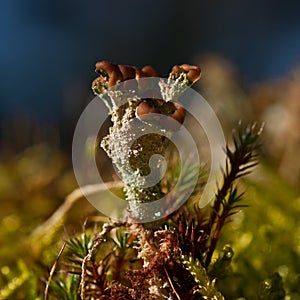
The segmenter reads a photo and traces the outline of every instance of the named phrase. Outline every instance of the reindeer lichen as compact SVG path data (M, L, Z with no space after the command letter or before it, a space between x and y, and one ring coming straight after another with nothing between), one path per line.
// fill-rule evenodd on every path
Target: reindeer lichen
M124 80L137 79L150 76L158 76L158 73L149 67L141 70L135 67L116 65L106 62L101 62L96 64L96 69L100 75L93 83L93 89L95 93L102 96L101 91L108 91L104 96L104 100L112 112L111 119L113 124L108 135L101 141L101 146L112 160L112 162L120 175L124 185L125 198L130 204L131 217L138 211L138 203L149 202L162 198L164 195L160 181L148 187L145 187L149 179L147 175L154 171L154 179L158 178L163 161L160 157L151 168L151 158L159 156L165 157L172 135L173 127L168 128L168 124L159 124L147 122L147 115L153 113L166 115L182 123L185 115L185 110L180 104L169 101L182 92L182 90L193 83L200 78L201 70L197 67L188 65L176 66L173 68L169 76L169 80L174 80L174 85L169 81L168 85L161 84L161 89L156 98L146 98L137 97L135 91L129 89L125 103L121 105L118 103L121 91L107 90L114 83L119 83ZM155 132L139 136L139 132L143 132L145 126L152 127ZM179 91L176 83L181 83ZM137 83L134 88L138 89Z

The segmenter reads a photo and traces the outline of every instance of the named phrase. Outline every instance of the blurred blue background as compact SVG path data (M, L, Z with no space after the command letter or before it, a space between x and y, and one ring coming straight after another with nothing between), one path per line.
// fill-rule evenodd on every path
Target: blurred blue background
M147 64L152 65L163 74L167 74L170 67L183 62L192 62L197 56L207 53L215 53L232 62L239 70L242 80L248 83L254 83L286 75L300 60L300 2L294 1L249 0L241 1L234 0L224 1L180 1L176 0L152 1L103 1L55 0L49 1L27 0L1 0L0 5L0 33L1 37L0 58L0 118L2 126L1 137L7 139L18 132L18 127L28 128L28 133L33 143L44 135L51 136L51 123L58 124L60 134L67 143L82 108L93 96L90 90L90 84L95 77L94 66L96 61L105 59L116 63L136 65L141 67ZM32 135L31 120L41 126L34 126L36 133ZM14 146L18 148L18 143L14 142Z

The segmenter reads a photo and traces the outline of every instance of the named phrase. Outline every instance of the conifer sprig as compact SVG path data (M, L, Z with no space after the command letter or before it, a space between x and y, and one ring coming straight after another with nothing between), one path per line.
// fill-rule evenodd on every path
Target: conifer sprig
M237 131L233 131L233 147L232 151L228 144L225 149L227 158L225 166L225 170L223 170L223 182L220 188L218 188L210 217L209 225L212 229L211 231L209 248L205 262L205 267L208 267L211 261L212 256L217 244L221 230L227 218L231 215L235 213L237 208L238 209L246 206L244 205L238 204L242 199L243 194L239 194L235 185L235 180L250 173L252 168L258 164L258 150L261 145L259 138L263 130L263 126L259 127L256 124L247 126L246 128L240 123Z

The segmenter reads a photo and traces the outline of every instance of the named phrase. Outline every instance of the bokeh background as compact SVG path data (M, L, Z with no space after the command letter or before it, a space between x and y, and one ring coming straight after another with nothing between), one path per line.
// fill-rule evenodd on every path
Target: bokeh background
M80 229L87 216L97 214L84 198L72 207L61 223L63 229L61 235L36 241L34 233L39 225L43 224L64 201L65 197L77 187L71 167L71 145L73 133L78 117L87 103L92 100L91 82L95 78L94 65L99 59L142 67L149 64L166 76L174 64L188 63L200 65L204 76L195 88L211 103L227 133L241 120L245 122L265 122L264 142L260 167L243 183L247 188L247 199L252 204L233 224L224 235L224 242L229 241L238 249L236 256L236 268L243 274L237 279L240 285L228 292L228 297L237 298L247 294L252 299L259 282L276 271L282 275L291 299L300 299L300 223L299 219L300 207L300 20L300 3L296 1L247 0L243 1L180 1L176 0L154 1L102 1L56 0L48 1L26 0L2 0L0 4L0 35L1 39L0 56L0 224L0 288L6 289L11 281L27 273L10 299L35 299L26 296L28 283L32 267L43 279L58 250L62 235L68 236ZM42 290L42 280L38 280L37 287Z

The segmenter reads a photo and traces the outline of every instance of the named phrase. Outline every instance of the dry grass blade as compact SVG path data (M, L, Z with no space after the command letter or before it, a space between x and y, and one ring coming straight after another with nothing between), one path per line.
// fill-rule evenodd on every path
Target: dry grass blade
M76 189L66 197L63 203L44 223L34 230L34 231L31 235L31 240L38 240L44 236L48 232L52 229L58 227L58 226L64 218L64 217L77 201L87 195L91 195L101 191L104 191L111 188L120 188L124 185L122 182L112 181L113 182L101 183L102 184L89 185Z
M175 289L175 288L169 275L165 267L163 267L164 270L168 280L170 284L172 289L178 300L182 300L181 299L179 295Z
M65 248L66 244L66 242L65 241L61 248L57 257L50 271L49 277L47 282L46 285L44 293L44 300L46 300L48 299L48 295L50 283L52 279L58 264L60 258Z

